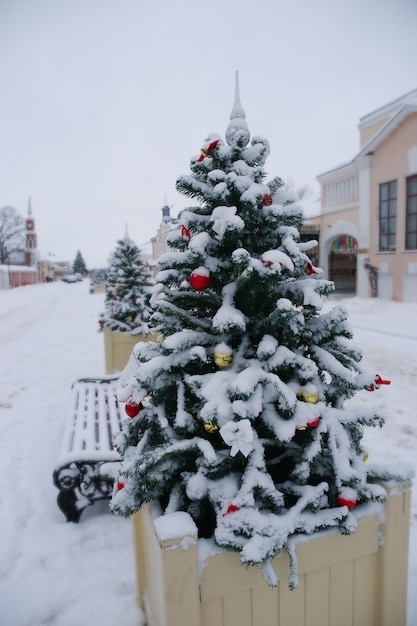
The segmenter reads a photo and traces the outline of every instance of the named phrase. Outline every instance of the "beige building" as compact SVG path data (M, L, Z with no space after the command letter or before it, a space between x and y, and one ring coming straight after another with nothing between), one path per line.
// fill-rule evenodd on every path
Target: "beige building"
M52 282L58 280L66 274L71 273L71 266L70 262L66 261L58 262L52 262L49 260L40 260L38 264L39 268L40 276L40 282L43 283L48 282Z
M349 162L316 177L321 186L321 214L308 220L320 227L320 265L323 269L325 277L335 281L336 291L355 293L360 296L377 295L382 298L417 302L417 89L359 119L360 147L358 154Z
M156 235L151 241L152 245L152 259L156 262L160 256L168 251L167 238L170 232L178 227L178 223L175 218L171 217L170 212L170 208L166 203L162 208L162 219Z

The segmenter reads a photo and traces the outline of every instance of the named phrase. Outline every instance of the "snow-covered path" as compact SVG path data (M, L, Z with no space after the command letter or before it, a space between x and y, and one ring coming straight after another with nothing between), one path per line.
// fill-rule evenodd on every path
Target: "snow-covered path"
M1 519L0 556L0 622L6 626L37 626L43 624L66 626L118 626L137 626L143 622L135 603L134 573L130 521L116 518L104 511L104 503L88 509L79 525L66 523L56 504L57 491L52 482L52 472L58 456L71 382L81 375L100 375L104 373L103 337L97 331L97 320L103 304L103 295L90 295L88 282L73 284L58 283L17 289L11 292L0 292L0 430Z
M104 373L103 337L97 331L99 313L103 308L104 294L90 295L88 281L72 284L56 283L0 292L0 473L2 482L0 492L0 623L6 626L143 626L143 618L136 606L134 570L130 521L112 517L104 502L84 511L80 524L68 524L56 504L57 491L52 482L52 472L57 459L72 380L83 375L100 375ZM417 305L351 298L339 302L350 311L349 321L354 330L355 342L363 351L365 363L393 383L373 393L362 392L353 401L386 407L388 417L385 429L368 431L365 440L371 458L385 462L409 462L417 469L417 427L414 392L417 388ZM408 626L417 625L417 497L414 488L412 510Z

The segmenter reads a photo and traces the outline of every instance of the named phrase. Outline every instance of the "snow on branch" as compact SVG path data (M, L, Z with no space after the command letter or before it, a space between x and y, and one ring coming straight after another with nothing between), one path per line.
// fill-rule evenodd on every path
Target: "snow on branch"
M354 372L341 364L329 351L316 345L311 346L311 351L316 357L322 369L328 372L332 375L340 378L352 383L354 382Z
M214 316L212 325L215 330L222 333L237 329L243 332L246 330L246 319L242 312L237 309L234 305L234 298L237 286L235 282L233 282L225 286L222 291L223 303Z

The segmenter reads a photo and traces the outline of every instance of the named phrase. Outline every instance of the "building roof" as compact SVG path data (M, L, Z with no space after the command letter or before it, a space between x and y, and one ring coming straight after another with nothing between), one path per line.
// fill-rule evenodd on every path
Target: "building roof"
M417 89L414 89L406 94L386 104L360 118L358 128L361 130L378 122L388 117L391 117L409 101L417 97Z
M351 161L339 165L317 176L318 182L325 182L327 178L333 178L336 173L344 175L351 171L357 171L360 167L361 160L372 154L401 124L410 114L417 113L417 89L393 101L362 118L359 124L360 129L370 126L390 115L389 119L368 142L361 149Z
M355 158L354 160L371 153L395 130L399 127L402 122L410 115L417 112L417 90L416 95L412 98L404 103L399 110L396 111L388 121L375 135L361 150Z

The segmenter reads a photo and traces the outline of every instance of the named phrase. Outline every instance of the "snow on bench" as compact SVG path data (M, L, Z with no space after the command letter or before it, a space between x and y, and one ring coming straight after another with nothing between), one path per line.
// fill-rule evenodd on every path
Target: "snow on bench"
M57 501L59 507L66 517L67 521L78 522L84 509L96 501L111 498L114 481L117 476L120 457L114 447L114 439L121 429L122 420L115 392L120 383L118 376L105 376L100 378L82 378L74 382L71 389L70 411L67 418L61 450L58 463L53 473L54 484L59 490Z

